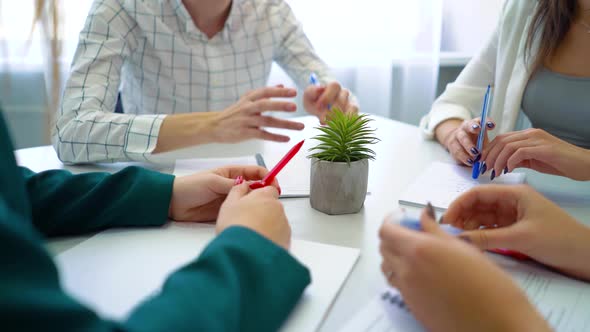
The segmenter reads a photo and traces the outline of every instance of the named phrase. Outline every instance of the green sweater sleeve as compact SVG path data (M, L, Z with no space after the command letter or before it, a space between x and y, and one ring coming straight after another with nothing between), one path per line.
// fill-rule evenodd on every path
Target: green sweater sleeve
M251 230L239 227L229 228L210 243L200 257L169 277L160 294L148 300L137 308L127 321L119 322L104 320L63 292L60 286L56 267L42 245L40 236L22 216L12 212L0 199L0 241L3 249L0 253L0 295L0 320L5 330L32 331L174 331L178 332L189 331L277 331L299 299L304 289L310 282L309 271L285 251Z
M21 168L32 212L32 221L37 229L48 236L80 234L91 231L96 231L111 227L163 225L167 219L174 177L137 167L129 167L115 174L101 173L90 173L74 175L67 171L57 170L35 173L25 168Z

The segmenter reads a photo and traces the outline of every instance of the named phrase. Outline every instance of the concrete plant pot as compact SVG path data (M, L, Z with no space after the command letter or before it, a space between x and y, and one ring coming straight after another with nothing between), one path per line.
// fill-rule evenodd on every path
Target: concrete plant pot
M342 162L329 162L313 158L311 162L311 181L310 202L312 207L321 212L331 215L336 215L358 213L362 208L367 194L368 172L368 160L366 159L350 163Z

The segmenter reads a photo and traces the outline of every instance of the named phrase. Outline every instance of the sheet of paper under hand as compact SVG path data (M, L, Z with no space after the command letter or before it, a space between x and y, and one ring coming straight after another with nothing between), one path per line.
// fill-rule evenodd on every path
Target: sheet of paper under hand
M161 228L113 230L103 232L56 257L62 285L68 293L97 312L104 317L119 320L128 316L135 306L148 297L157 294L167 277L173 272L195 258L215 236L214 226L188 223L173 223ZM281 331L316 331L359 257L359 250L355 249L293 239L291 253L311 270L312 283L306 290L298 305L291 314Z
M482 176L477 180L472 179L471 174L471 168L465 167L459 165L440 162L434 162L406 189L399 200L400 204L423 207L430 201L434 207L440 210L446 210L453 201L463 193L476 186L482 184L501 184L508 185L521 184L525 182L525 173L515 173L503 174L490 182L489 176Z
M556 332L590 331L590 318L587 313L590 306L590 284L564 276L534 262L530 261L524 262L493 254L486 255L512 276L515 281L526 294L531 302ZM357 313L351 320L344 324L343 328L340 332L362 331L367 332L421 332L425 331L419 322L414 318L397 290L392 288L388 288Z

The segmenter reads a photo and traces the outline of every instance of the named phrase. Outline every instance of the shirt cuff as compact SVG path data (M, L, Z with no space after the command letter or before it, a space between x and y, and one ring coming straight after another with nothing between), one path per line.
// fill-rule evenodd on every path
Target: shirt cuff
M126 134L125 140L124 153L129 159L139 161L149 161L148 157L152 153L156 146L161 125L166 115L161 114L159 115L146 115L134 116L130 121L129 128Z
M419 126L423 135L424 139L434 139L436 127L443 122L452 119L468 120L472 118L472 114L466 109L460 106L452 105L443 105L433 108L431 112L422 118Z

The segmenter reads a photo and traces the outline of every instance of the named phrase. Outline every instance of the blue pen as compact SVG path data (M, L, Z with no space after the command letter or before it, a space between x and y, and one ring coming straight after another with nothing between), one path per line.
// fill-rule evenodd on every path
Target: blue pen
M316 74L312 72L310 75L309 83L315 86L319 86L321 85L318 79ZM329 103L327 107L330 111L331 110L331 106Z
M486 127L485 122L487 118L487 114L489 106L491 99L491 87L492 86L488 85L483 104L480 125L480 132L478 136L477 145L476 147L479 152L483 151L483 145L486 133ZM472 172L472 179L478 179L480 172L481 161L477 160L473 165Z
M416 231L423 231L420 220L419 219L410 217L400 210L393 212L390 217L393 222L399 222L400 225L406 228ZM454 236L461 234L463 230L448 224L439 224L440 228L447 233ZM433 211L433 209L427 207L427 210L430 209Z

